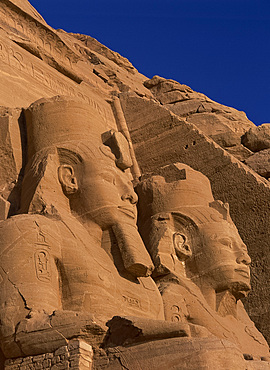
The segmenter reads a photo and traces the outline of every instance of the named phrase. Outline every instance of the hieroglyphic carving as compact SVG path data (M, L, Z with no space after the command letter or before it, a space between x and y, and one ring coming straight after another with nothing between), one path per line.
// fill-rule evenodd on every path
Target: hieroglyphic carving
M53 72L49 72L36 62L30 58L25 58L23 53L18 51L18 47L11 43L7 44L4 40L0 38L0 62L3 62L18 71L28 74L44 86L48 88L53 92L61 95L72 96L77 97L93 107L100 115L102 117L106 120L108 116L108 113L105 108L100 106L98 102L79 90L78 85L70 81L64 81L64 79L59 76L56 76Z
M39 46L42 48L55 58L64 62L71 68L80 60L80 57L75 54L61 39L49 26L46 26L37 20L33 18L30 14L26 13L20 9L19 12L17 7L14 4L7 0L3 0L0 5L0 20L13 29L25 36L29 38L34 44Z
M25 71L26 67L25 63L24 62L22 54L15 50L9 45L7 45L2 41L0 41L0 60L1 60L12 67L20 71Z
M139 299L136 298L123 295L124 303L125 301L128 305L137 307L141 308L141 304L139 300Z
M35 264L36 268L37 278L42 281L50 281L51 277L50 266L50 261L48 256L48 252L45 250L37 250L35 254Z

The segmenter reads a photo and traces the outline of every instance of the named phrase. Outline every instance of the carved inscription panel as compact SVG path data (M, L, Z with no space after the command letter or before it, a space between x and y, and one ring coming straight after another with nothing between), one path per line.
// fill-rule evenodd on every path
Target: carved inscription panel
M113 114L109 103L99 97L100 93L94 90L89 86L85 84L79 85L56 71L51 67L47 65L43 62L25 51L13 42L9 41L5 38L3 33L0 32L0 62L3 66L0 67L0 71L9 70L11 76L17 73L20 77L19 82L25 76L24 84L29 82L29 88L32 93L36 90L40 90L40 94L36 94L36 99L46 96L52 96L56 94L68 96L73 96L78 98L85 102L94 108L101 119L105 122L111 123L114 122ZM30 104L34 98L32 97L24 104L26 105ZM29 76L35 80L33 81L29 80ZM16 77L16 84L18 84L18 80Z
M0 3L0 16L1 22L8 26L12 29L16 29L20 33L27 37L36 45L37 45L46 51L51 55L57 59L60 60L66 64L71 68L75 65L80 58L70 49L50 27L46 26L30 16L28 13L18 12L5 0Z

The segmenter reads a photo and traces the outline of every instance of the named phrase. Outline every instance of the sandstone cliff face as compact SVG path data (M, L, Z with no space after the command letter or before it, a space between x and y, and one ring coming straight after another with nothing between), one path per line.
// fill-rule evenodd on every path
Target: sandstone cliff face
M119 124L113 103L113 97L119 97L139 165L142 173L152 171L159 167L175 162L186 163L210 178L215 198L229 203L232 217L248 247L252 260L252 292L246 301L246 307L251 317L264 335L270 342L270 326L269 322L270 306L270 256L269 249L270 229L269 224L270 184L265 178L269 178L269 130L267 125L263 139L255 139L264 145L251 145L247 138L255 131L261 131L241 112L213 101L201 93L196 92L186 85L157 76L149 80L138 72L127 59L110 50L91 37L78 34L69 34L64 31L51 28L26 0L3 0L0 5L0 77L1 81L0 102L0 157L1 161L0 184L0 217L4 219L18 211L20 203L20 188L26 158L24 117L22 110L38 98L60 95L74 96L93 106L103 120L105 125ZM260 157L252 152L261 150Z
M242 135L249 129L255 126L250 120L248 120L245 113L218 103L210 99L205 95L194 91L189 87L172 80L167 80L160 77L156 76L149 80L144 82L144 85L149 88L157 100L163 105L174 113L181 117L185 117L187 121L195 124L200 129L210 136L212 136L218 140L219 140L218 135L220 135L220 144L225 147L229 147L240 143L238 138ZM232 132L236 135L233 137ZM222 134L224 137L222 140Z

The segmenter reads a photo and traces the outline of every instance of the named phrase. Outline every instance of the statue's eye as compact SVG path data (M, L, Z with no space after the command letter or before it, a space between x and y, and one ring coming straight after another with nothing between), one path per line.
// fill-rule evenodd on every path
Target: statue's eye
M101 176L103 180L110 183L115 185L116 183L116 179L114 175L115 174L107 173L103 173Z
M229 238L226 237L218 239L218 242L227 247L228 247L232 249L232 240Z

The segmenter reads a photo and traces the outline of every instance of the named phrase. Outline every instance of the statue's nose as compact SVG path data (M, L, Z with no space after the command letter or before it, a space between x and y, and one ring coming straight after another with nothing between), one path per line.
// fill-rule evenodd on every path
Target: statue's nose
M247 266L250 265L251 261L251 259L248 254L247 251L243 250L241 250L240 252L239 250L239 254L237 258L236 257L236 261L238 264L242 264L240 263L247 265Z
M136 204L138 202L138 198L137 194L133 191L129 191L125 193L121 196L121 199L125 201L126 200L130 201L131 204Z

